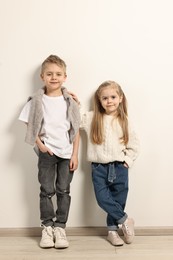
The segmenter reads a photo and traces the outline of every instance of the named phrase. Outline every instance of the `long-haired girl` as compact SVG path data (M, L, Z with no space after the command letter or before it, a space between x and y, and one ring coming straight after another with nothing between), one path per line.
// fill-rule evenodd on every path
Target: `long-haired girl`
M134 236L134 220L128 217L127 213L124 211L128 193L128 171L137 157L139 152L139 141L128 119L127 104L126 96L120 86L115 81L107 81L102 83L96 91L94 97L94 110L86 113L82 114L82 119L81 128L87 133L87 159L91 162L92 168L92 178L96 199L98 204L107 214L108 241L115 246L119 246L125 243L132 243ZM118 234L118 230L121 226L124 236L124 241Z

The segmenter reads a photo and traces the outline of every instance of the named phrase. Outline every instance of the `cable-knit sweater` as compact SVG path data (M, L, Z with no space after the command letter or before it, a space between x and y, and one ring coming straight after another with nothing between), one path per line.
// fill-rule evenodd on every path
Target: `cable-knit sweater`
M43 120L42 97L45 92L45 87L43 87L38 90L33 96L28 98L28 101L32 100L28 123L27 126L27 130L26 134L25 141L31 145L34 145L37 137L39 134L43 121ZM67 117L71 125L70 131L69 132L70 142L72 143L79 129L80 123L80 116L79 109L77 104L73 99L67 92L66 88L62 87L62 93L67 103Z
M118 120L108 115L104 115L103 124L104 122L104 140L103 144L99 145L95 144L92 143L90 137L90 132L91 124L93 116L93 112L92 111L85 113L83 115L81 111L81 129L85 130L85 131L87 135L87 157L88 161L92 162L101 163L109 163L115 161L126 162L130 168L132 166L134 161L137 157L139 152L139 141L133 129L129 126L129 141L127 145L125 145L121 142L120 138L122 137L122 130L118 121Z

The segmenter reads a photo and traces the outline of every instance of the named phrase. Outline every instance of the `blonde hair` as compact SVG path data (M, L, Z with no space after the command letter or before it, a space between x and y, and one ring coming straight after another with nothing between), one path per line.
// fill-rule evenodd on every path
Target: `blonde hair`
M101 104L100 99L101 93L104 88L109 87L115 88L116 91L118 95L122 98L122 102L119 105L116 116L114 117L118 118L119 123L122 129L123 134L121 138L120 139L122 143L127 144L129 139L128 126L128 119L127 104L127 100L124 93L121 88L120 85L113 81L105 81L99 86L94 95L94 112L92 121L91 126L91 134L90 132L91 137L91 141L95 144L101 144L104 142L103 123L103 116L105 113L105 111Z
M66 76L66 63L59 57L55 55L51 55L47 57L43 62L41 66L41 74L43 74L47 64L50 63L56 64L57 65L63 69Z

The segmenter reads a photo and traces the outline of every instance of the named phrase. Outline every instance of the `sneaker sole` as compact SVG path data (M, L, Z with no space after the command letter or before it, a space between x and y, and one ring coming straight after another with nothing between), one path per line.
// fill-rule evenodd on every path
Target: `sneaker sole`
M122 242L118 244L113 244L108 238L107 240L111 245L120 247L124 245L124 242Z
M65 246L55 246L56 249L65 249L69 247L69 245Z
M46 246L40 245L40 247L44 249L52 248L56 247L54 245L50 246Z

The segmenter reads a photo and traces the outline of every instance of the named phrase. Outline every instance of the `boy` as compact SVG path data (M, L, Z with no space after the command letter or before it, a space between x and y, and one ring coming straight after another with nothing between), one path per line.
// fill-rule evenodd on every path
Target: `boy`
M33 146L38 155L38 178L40 185L40 216L43 228L41 241L40 242L40 247L45 248L53 247L58 248L66 248L70 245L66 236L65 229L69 211L71 198L70 195L70 186L73 176L73 172L77 169L78 163L79 130L80 120L78 105L67 92L67 90L62 86L66 79L66 64L62 59L55 55L51 55L42 63L41 72L41 78L44 84L44 87L38 90L33 96L29 98L20 115L19 119L27 124L27 130L25 140L28 143ZM57 208L55 213L51 198L56 194L57 200Z

